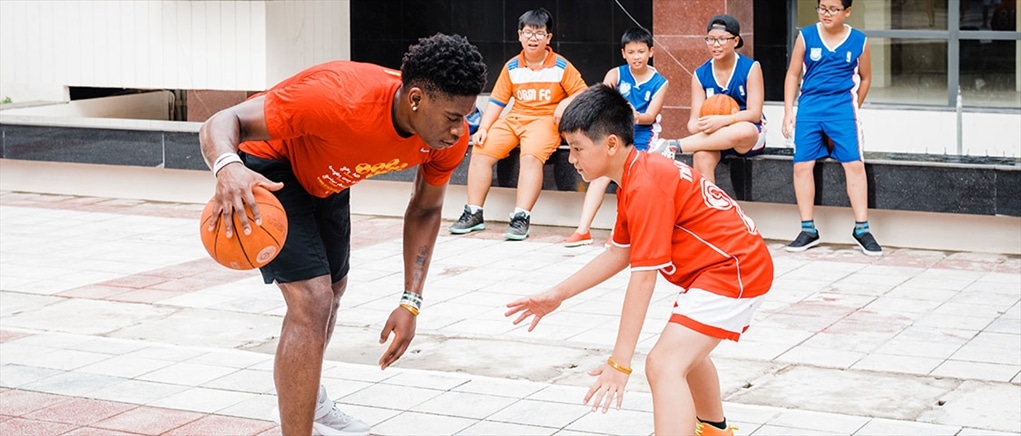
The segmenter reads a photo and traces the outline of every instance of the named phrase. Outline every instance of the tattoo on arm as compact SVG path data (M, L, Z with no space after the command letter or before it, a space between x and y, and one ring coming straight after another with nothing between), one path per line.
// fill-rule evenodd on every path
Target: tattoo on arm
M413 274L413 284L420 284L424 277L424 269L429 256L429 248L424 246L419 248L419 251L414 260Z

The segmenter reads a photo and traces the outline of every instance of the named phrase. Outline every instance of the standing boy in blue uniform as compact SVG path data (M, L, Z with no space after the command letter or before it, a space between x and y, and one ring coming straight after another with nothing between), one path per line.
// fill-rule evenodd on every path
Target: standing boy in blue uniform
M882 254L882 249L870 232L867 214L868 189L863 154L863 140L858 111L868 92L871 80L871 54L866 35L844 23L851 13L852 0L820 0L817 5L820 23L801 29L795 44L785 82L785 111L782 132L785 137L794 139L793 180L799 213L802 221L801 232L793 242L786 247L787 251L800 252L819 244L820 238L813 219L815 191L814 166L817 159L832 157L840 162L845 172L847 191L855 221L853 237L866 255L878 256ZM800 80L801 84L796 119L793 108Z

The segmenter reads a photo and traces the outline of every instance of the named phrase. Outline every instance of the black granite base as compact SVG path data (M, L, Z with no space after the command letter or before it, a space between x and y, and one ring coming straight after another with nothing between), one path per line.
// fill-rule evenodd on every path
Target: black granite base
M1021 160L1009 158L929 155L897 153L866 153L866 170L869 186L869 208L880 209L988 215L1021 216ZM199 150L197 133L193 133L0 124L0 158L25 160L135 166L208 171ZM716 183L736 200L795 204L790 149L767 149L763 155L752 158L725 158L716 169ZM839 162L825 159L817 162L815 169L816 187L815 205L849 207L843 170ZM555 151L544 168L544 190L580 191L586 186L569 162L567 149ZM517 182L518 156L513 155L495 165L492 186L515 187ZM451 184L466 184L470 156L466 158L451 177ZM381 180L412 181L415 173L414 169L375 176ZM690 163L691 155L680 155L678 159ZM611 185L607 192L613 193L616 187Z

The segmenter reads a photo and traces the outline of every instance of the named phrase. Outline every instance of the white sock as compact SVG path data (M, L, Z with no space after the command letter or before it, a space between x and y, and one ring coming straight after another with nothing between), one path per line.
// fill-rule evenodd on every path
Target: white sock
M530 211L524 209L519 207L515 207L514 211L511 215L512 217L518 214L519 213L524 213L526 217L530 217Z
M482 210L482 207L480 206L473 205L469 204L465 205L467 206L471 214L472 213L473 214L478 212L478 211Z

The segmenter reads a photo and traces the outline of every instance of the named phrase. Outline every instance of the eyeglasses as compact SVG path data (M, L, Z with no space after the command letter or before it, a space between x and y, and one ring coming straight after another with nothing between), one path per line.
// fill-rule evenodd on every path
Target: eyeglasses
M721 45L726 42L737 38L736 36L734 37L717 38L713 37L706 37L704 40L707 45Z
M831 8L817 7L816 9L819 14L827 16L833 16L845 10L841 8Z
M534 32L528 29L519 31L520 35L528 39L532 38L533 36L539 39L543 39L547 37L550 33L542 32Z

